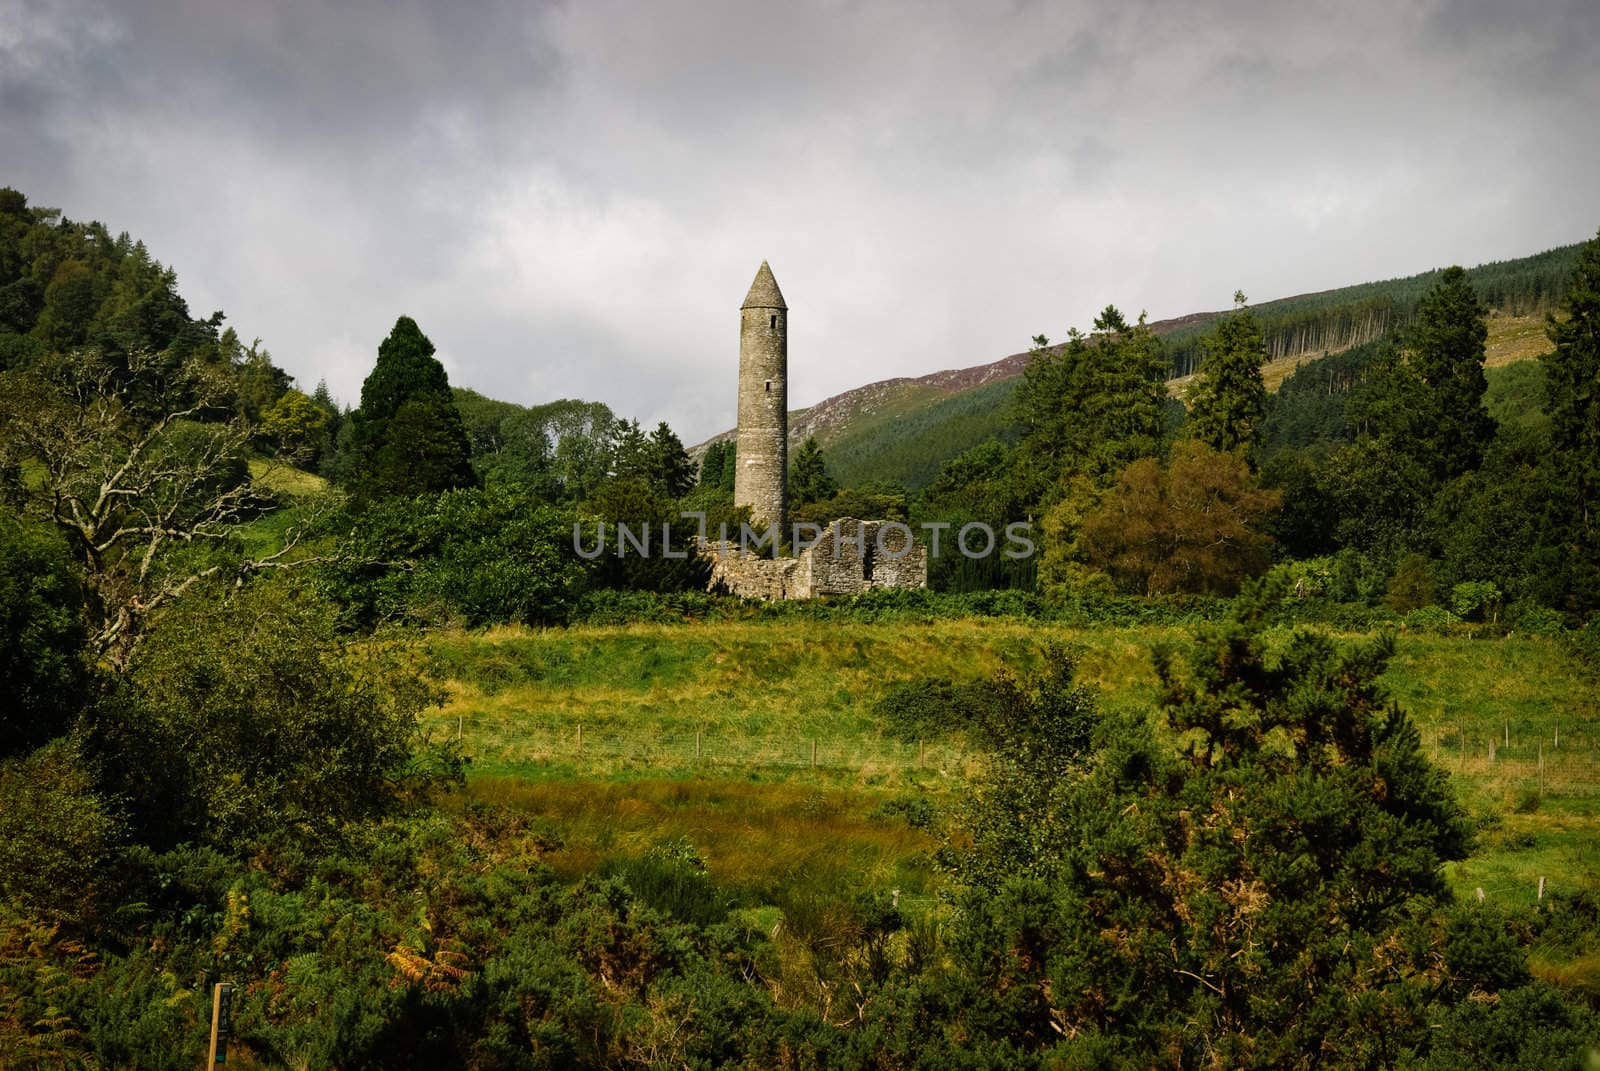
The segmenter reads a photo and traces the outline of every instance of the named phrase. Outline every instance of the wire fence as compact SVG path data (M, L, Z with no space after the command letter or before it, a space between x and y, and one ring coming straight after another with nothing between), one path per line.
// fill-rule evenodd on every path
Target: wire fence
M454 715L434 721L435 735L458 740L468 758L496 765L568 766L583 769L726 770L730 768L812 769L861 773L922 770L954 776L974 774L983 760L983 752L946 737L906 740L875 733L746 730L723 725L697 727L579 721L531 713L508 721L503 715L481 721L469 715ZM1422 727L1422 747L1435 764L1450 775L1476 782L1555 795L1600 797L1600 728L1577 720L1567 726L1508 722L1494 730L1479 723L1451 725L1447 720Z

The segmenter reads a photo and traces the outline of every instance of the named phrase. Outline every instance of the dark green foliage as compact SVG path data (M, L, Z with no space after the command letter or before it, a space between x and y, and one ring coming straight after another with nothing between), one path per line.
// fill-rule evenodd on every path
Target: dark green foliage
M1283 592L1267 590L1242 600L1238 619L1203 631L1191 656L1161 661L1166 719L1182 745L1179 759L1168 757L1139 722L1108 721L1081 775L1015 778L1004 768L985 784L969 853L957 853L958 873L980 875L983 892L964 901L971 919L951 949L965 975L963 1028L1034 1048L1053 1046L1067 1064L1092 1052L1196 1052L1223 1066L1301 1066L1312 1052L1332 1066L1383 1065L1428 1042L1427 979L1435 937L1424 912L1445 893L1439 864L1465 854L1468 825L1404 715L1386 706L1375 680L1390 650L1382 643L1343 649L1324 637L1302 632L1272 651L1250 606L1274 604ZM1078 1036L1064 1043L1052 1024L1073 1023ZM1027 762L1026 737L1009 745Z
M721 440L708 446L702 459L698 483L699 487L731 492L733 488L736 471L736 443L731 440Z
M1576 596L1562 601L1586 611L1600 606L1600 234L1583 247L1561 317L1551 317L1548 330L1556 349L1543 360L1546 373L1546 407L1550 414L1550 443L1555 451L1552 465L1567 502L1570 524L1562 541L1567 554L1582 563L1573 580Z
M674 433L667 423L662 421L650 436L650 481L661 491L669 497L676 498L688 493L695 485L695 471L679 437Z
M1547 393L1555 447L1592 458L1600 454L1600 397L1594 385L1600 374L1600 235L1584 245L1560 316L1551 316L1548 333L1556 348L1544 361L1548 382Z
M1070 476L1085 475L1104 485L1129 462L1158 453L1165 427L1165 379L1167 366L1160 342L1141 318L1131 326L1116 308L1108 306L1095 320L1093 331L1086 336L1074 331L1065 346L1052 347L1039 336L1016 397L1018 415L1025 430L1017 458L1032 499L1056 501Z
M410 317L402 316L379 348L378 361L363 384L361 406L352 416L354 465L351 491L358 504L386 497L429 493L473 485L478 481L471 465L471 447L442 365L433 356L434 346Z
M379 649L351 647L336 634L332 613L306 589L286 584L255 584L207 605L185 604L164 621L132 665L128 684L98 704L87 720L85 754L99 768L109 793L126 802L135 827L150 842L169 844L188 839L239 849L251 838L286 829L320 836L344 820L392 809L412 772L419 742L418 713L434 698L422 682Z
M573 513L546 505L516 486L492 486L376 503L347 525L346 559L331 567L334 591L356 622L368 626L387 620L437 623L458 620L473 626L514 621L539 625L564 623L585 583L584 571L572 548Z
M1436 604L1436 584L1432 564L1426 556L1412 552L1401 558L1383 601L1386 607L1398 613L1404 613Z
M1425 514L1433 488L1429 471L1411 452L1401 452L1376 439L1365 436L1352 445L1330 452L1317 478L1318 495L1329 505L1328 515L1333 521L1333 540L1337 546L1355 548L1393 562L1413 540L1413 535Z
M1486 384L1483 368L1487 330L1484 322L1488 309L1480 303L1463 269L1454 266L1443 271L1437 284L1423 297L1416 320L1406 335L1412 365L1422 382L1427 418L1417 432L1417 444L1432 463L1435 477L1445 480L1478 466L1485 445L1492 439L1495 425L1482 405Z
M1220 452L1242 451L1248 456L1253 455L1261 434L1261 424L1267 408L1267 392L1259 369L1266 354L1260 330L1251 312L1244 305L1244 294L1236 294L1237 311L1221 320L1214 332L1203 341L1206 356L1200 370L1201 378L1192 395L1186 433Z
M1461 268L1443 271L1436 286L1423 297L1416 320L1403 337L1404 348L1393 342L1384 344L1366 370L1366 381L1352 397L1349 418L1358 431L1380 442L1386 452L1406 457L1410 464L1425 471L1434 486L1477 467L1496 427L1482 404L1487 382L1483 370L1487 309L1480 304Z
M85 696L86 672L83 651L86 636L81 616L82 596L76 573L62 540L53 532L22 522L8 511L0 510L0 758L23 752L65 732Z
M1015 467L1013 450L997 439L992 439L946 461L938 475L926 488L913 507L913 519L918 523L946 523L936 554L930 540L929 585L939 591L975 591L1008 588L1033 589L1038 565L1035 558L1008 559L1002 553L973 559L961 554L954 541L962 526L975 522L986 524L999 535L1010 523L1028 518L1030 511L1020 497L1022 489Z
M1448 921L1444 950L1445 962L1453 988L1463 997L1475 991L1492 993L1525 985L1532 980L1528 970L1526 952L1504 918L1496 911L1479 905L1458 907Z
M0 760L0 900L52 922L78 923L93 918L104 905L101 901L110 877L109 866L121 832L112 809L97 792L93 776L72 746L58 741L25 757Z
M610 863L599 869L602 877L618 879L643 903L677 921L700 926L707 926L722 922L728 917L729 898L710 878L705 864L687 841L658 845L643 855Z
M788 477L789 501L797 507L829 499L838 491L838 485L828 472L826 460L820 447L814 437L808 437L795 452L791 459Z
M704 559L692 553L692 538L698 533L695 520L680 517L679 505L642 477L610 479L588 498L580 512L583 545L587 551L596 545L602 525L604 529L605 550L588 564L594 586L661 591L704 590L710 570ZM625 541L617 525L625 525L633 541ZM670 543L663 542L663 526L670 526ZM634 541L649 548L643 553Z
M1320 479L1319 469L1325 452L1306 450L1282 450L1269 456L1261 468L1261 483L1263 487L1281 492L1284 498L1278 512L1268 523L1267 531L1291 558L1306 558L1321 556L1338 548L1334 531L1337 521L1333 504Z
M1262 435L1261 454L1268 458L1282 449L1348 442L1354 438L1355 430L1347 415L1349 398L1366 380L1368 368L1387 347L1385 340L1378 340L1335 354L1327 355L1303 364L1287 377L1276 392L1269 395Z

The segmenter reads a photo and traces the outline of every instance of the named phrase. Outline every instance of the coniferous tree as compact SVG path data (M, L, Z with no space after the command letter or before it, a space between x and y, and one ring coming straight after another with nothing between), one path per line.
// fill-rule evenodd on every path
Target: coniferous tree
M791 501L799 506L832 498L838 489L837 483L828 473L824 455L814 437L808 437L797 451L790 467L788 487Z
M695 483L694 467L681 441L666 422L662 420L651 435L649 442L650 466L650 478L653 485L671 498L678 498L692 490Z
M1204 340L1205 357L1189 417L1190 436L1221 452L1242 451L1249 459L1257 447L1268 398L1260 369L1265 352L1261 331L1241 292L1235 292L1236 311L1220 321L1216 331Z
M612 444L612 475L618 479L633 478L649 480L652 468L649 437L643 432L638 420L621 420L616 428Z
M1556 349L1542 359L1546 373L1546 409L1551 419L1551 444L1556 454L1557 466L1575 496L1580 522L1585 532L1592 535L1600 525L1600 435L1600 234L1585 245L1572 277L1570 290L1563 307L1564 317L1550 316L1546 330Z
M1039 335L1017 394L1018 413L1026 432L1018 453L1031 498L1048 503L1058 497L1074 476L1085 475L1103 487L1127 462L1159 452L1164 432L1167 364L1159 341L1142 316L1131 326L1117 308L1110 305L1095 319L1093 331L1087 336L1073 330L1066 345L1052 350L1046 337Z
M1436 477L1446 481L1480 465L1484 449L1494 435L1495 425L1482 404L1487 384L1483 369L1487 331L1485 320L1487 313L1461 266L1447 268L1421 302L1418 318L1407 336L1412 366L1425 388L1423 399L1424 422L1417 430L1418 458L1428 462Z
M354 475L352 492L357 502L395 495L411 495L477 485L471 462L471 447L442 364L433 357L434 346L410 317L401 316L380 348L377 363L363 384L361 408L353 414Z
M724 475L731 476L732 468L728 461L735 448L733 442L724 440L712 443L703 455L700 468L698 486L702 488L712 488L720 490L732 490L731 480L725 483Z

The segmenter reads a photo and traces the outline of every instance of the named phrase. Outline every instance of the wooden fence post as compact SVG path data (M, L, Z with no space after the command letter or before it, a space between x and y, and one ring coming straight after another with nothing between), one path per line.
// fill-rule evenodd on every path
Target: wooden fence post
M814 738L811 742L811 760L810 764L813 769L817 766L817 742Z
M232 987L230 983L220 982L215 984L213 991L213 1004L207 1068L226 1063L228 1040L231 1034L231 1007Z
M698 761L702 755L701 729L697 728L695 736L695 757Z
M583 727L581 723L578 723L576 727L576 746L577 750L581 751L583 746Z

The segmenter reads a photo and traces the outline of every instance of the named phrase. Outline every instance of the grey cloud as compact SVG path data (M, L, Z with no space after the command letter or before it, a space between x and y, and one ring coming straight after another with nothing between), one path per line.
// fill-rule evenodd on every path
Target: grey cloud
M562 4L243 4L0 0L0 177L41 202L134 231L174 267L197 308L221 308L308 384L323 376L350 400L398 313L417 316L459 383L522 402L585 395L651 422L667 418L691 441L731 423L736 306L759 260L770 259L793 306L792 395L801 405L872 378L977 363L1017 350L1038 330L1059 336L1109 301L1162 316L1226 304L1235 286L1260 299L1461 261L1513 255L1590 235L1600 218L1600 147L1588 128L1600 108L1600 17L1590 5L1286 5L809 3L660 5L593 0Z

